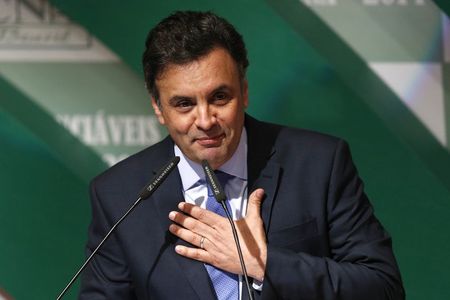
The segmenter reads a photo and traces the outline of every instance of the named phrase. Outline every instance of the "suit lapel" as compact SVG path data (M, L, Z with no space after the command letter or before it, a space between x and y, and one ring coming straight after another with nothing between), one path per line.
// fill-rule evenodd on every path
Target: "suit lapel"
M267 125L254 119L247 115L245 124L248 138L248 153L247 157L249 186L249 194L258 188L263 188L265 192L265 196L261 208L261 217L263 219L266 235L269 229L272 209L278 186L281 168L279 164L271 160L276 151L274 147L278 132L280 127Z
M168 217L169 212L178 210L177 206L179 202L183 201L182 184L178 169L171 173L167 179L154 194L150 200L153 201L161 225L167 236L169 245L168 250L180 266L180 268L176 271L184 274L192 287L196 292L200 299L215 299L215 294L211 286L209 277L203 263L178 255L174 250L176 245L184 245L189 247L193 246L171 234L168 230L169 225L173 222ZM171 153L173 156L173 143L172 146L167 153Z
M276 142L280 130L279 126L269 124L260 122L246 115L245 123L248 139L248 149L247 162L248 166L249 194L258 188L263 188L265 192L265 197L261 206L261 216L263 220L266 236L267 238L270 227L271 215L281 176L281 167L273 158L276 152ZM255 299L261 299L261 292L254 292Z
M261 215L264 224L266 236L269 231L270 221L272 209L277 190L279 180L280 168L279 164L268 162L267 166L263 169L259 178L255 182L251 191L252 191L258 188L263 188L265 192L265 197L262 203L261 208Z

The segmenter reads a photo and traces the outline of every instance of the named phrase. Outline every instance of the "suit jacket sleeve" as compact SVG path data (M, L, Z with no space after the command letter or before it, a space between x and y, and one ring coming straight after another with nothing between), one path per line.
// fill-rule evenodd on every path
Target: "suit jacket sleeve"
M122 252L121 246L118 242L115 234L112 234L97 253L84 271L81 278L81 287L79 295L80 300L120 299L129 300L136 299L133 289L132 281L130 277L128 266L123 260L124 256ZM91 184L90 190L92 213L92 220L89 228L87 245L86 250L86 257L88 257L101 241L113 225L113 223L106 215L96 191L95 180Z
M390 238L374 215L373 210L363 190L363 185L353 164L347 144L343 141L339 141L336 148L329 180L328 198L324 210L328 225L329 257L320 257L301 252L297 252L268 244L268 252L262 299L268 299L277 298L284 299L404 299L404 293L399 272L392 250Z

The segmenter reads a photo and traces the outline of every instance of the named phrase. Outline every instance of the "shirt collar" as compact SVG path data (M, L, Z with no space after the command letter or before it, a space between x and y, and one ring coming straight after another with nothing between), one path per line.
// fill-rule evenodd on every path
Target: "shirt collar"
M232 157L219 168L219 170L247 181L247 135L245 126L242 131L238 146ZM178 146L174 143L174 149L175 155L180 157L180 161L178 165L178 169L180 174L184 191L186 191L194 185L199 179L206 179L201 164L194 162L184 155Z

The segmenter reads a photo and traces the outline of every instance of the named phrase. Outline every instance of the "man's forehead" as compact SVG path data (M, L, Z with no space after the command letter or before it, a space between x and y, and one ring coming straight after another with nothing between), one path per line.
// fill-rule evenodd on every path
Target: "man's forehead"
M186 64L169 64L157 79L156 84L161 96L163 94L170 97L173 93L177 94L182 93L209 93L219 88L234 89L239 82L240 78L237 65L225 49L218 49L206 56Z
M237 62L233 58L229 52L229 51L222 47L215 47L209 51L205 54L198 57L190 61L180 63L172 62L167 63L166 65L162 67L156 77L155 76L156 80L160 80L167 76L167 73L170 73L170 71L183 70L190 70L192 71L204 64L204 63L209 61L208 58L213 57L220 57L220 59L223 63L224 58L229 64L231 64L238 69Z
M169 80L170 80L176 75L183 72L188 72L192 74L198 69L199 69L201 63L200 59L196 60L181 64L170 63L164 67L156 78L156 82L163 82Z

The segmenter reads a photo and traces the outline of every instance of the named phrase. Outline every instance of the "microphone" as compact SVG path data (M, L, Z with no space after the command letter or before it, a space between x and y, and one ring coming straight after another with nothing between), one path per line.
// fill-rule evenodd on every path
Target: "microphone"
M236 245L244 278L246 285L248 294L250 300L254 299L251 291L247 273L240 244L236 228L232 218L225 201L227 197L222 187L219 182L215 173L210 166L207 160L203 160L202 165L205 175L207 182L210 186L214 196L217 202L221 204L231 225L233 235Z
M180 157L176 156L165 165L159 170L157 174L141 191L138 195L137 199L124 215L114 224L106 235L84 263L66 286L55 300L60 300L85 268L104 243L110 236L115 229L131 212L141 201L151 196L156 189L157 189L173 170L176 167L180 160Z
M138 198L142 198L142 200L147 198L153 194L153 193L162 183L172 171L179 162L181 157L175 156L172 160L168 162L165 166L161 168L157 174L148 185L143 188L139 194Z
M218 202L222 204L226 199L226 195L222 187L219 182L215 173L211 168L209 164L206 160L202 160L202 165L206 178L207 182L210 186L216 200Z

